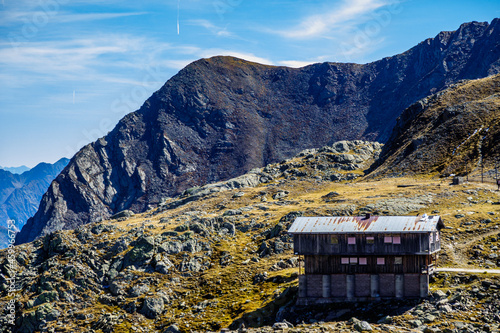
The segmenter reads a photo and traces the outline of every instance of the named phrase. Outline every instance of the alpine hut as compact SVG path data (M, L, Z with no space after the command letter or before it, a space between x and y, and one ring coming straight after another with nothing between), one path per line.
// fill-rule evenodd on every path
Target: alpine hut
M429 290L429 277L433 272L441 246L440 239L440 231L444 226L440 216L372 216L366 213L366 216L326 217L297 217L288 232L293 236L295 253L304 257L304 273L299 275L299 293L298 304L310 304L345 301L364 301L395 298L412 298L427 297Z

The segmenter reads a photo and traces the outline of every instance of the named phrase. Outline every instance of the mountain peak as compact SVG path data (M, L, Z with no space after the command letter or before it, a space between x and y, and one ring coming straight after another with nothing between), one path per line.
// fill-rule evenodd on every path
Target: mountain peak
M448 33L443 33L401 54L368 64L323 63L296 69L258 64L233 57L221 56L195 61L183 69L148 99L140 109L124 117L109 135L83 148L52 184L43 199L39 210L18 235L17 242L25 242L55 230L73 228L81 224L104 219L124 209L140 212L159 203L161 198L178 195L187 188L236 177L252 169L290 157L304 149L326 146L340 140L354 140L387 141L399 115L409 106L423 98L463 79L477 78L500 72L499 32L484 23L473 22L450 34L444 46Z

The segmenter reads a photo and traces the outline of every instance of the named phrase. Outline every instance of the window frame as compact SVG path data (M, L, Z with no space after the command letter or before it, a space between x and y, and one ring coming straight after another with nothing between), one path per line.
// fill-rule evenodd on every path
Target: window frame
M399 235L396 235L392 236L393 243L392 241L392 243L397 245L401 244L401 236Z

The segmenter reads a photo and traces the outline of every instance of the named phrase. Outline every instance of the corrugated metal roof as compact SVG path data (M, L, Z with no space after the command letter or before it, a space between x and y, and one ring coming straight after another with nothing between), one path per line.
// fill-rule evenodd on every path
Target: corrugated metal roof
M288 232L292 234L308 234L351 233L389 233L393 232L402 233L423 233L435 231L440 229L444 226L441 220L440 216L428 216L424 214L420 216L373 216L367 217L363 216L329 217L297 217Z

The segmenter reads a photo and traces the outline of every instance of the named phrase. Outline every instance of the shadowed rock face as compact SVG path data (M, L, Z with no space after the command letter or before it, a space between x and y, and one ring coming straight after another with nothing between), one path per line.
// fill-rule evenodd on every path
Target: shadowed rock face
M192 186L232 178L254 168L292 156L303 149L328 145L336 141L362 139L386 141L400 113L414 102L459 80L486 76L500 71L500 20L496 19L491 24L474 22L462 25L456 32L443 32L402 54L364 65L336 63L317 64L298 69L260 65L230 57L218 57L196 61L182 70L149 98L139 110L124 117L107 136L85 147L74 156L69 165L57 178L43 198L39 210L18 235L16 243L23 243L54 230L73 228L81 224L107 217L125 208L138 212L158 203L162 197L175 195Z

